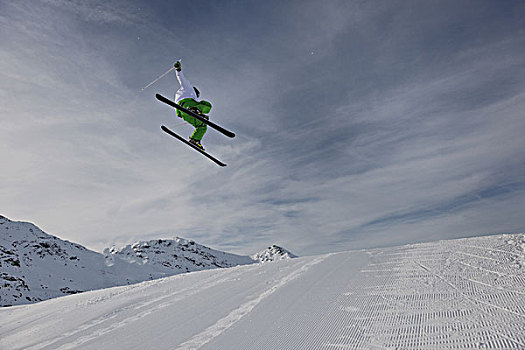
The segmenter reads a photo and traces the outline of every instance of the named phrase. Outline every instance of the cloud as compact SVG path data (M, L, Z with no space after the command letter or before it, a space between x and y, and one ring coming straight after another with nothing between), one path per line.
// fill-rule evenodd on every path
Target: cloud
M174 5L156 1L146 4L113 2L21 1L1 5L0 87L2 128L0 145L9 165L0 172L0 206L8 218L34 221L46 231L100 250L105 246L129 244L132 240L181 236L237 253L250 254L269 244L278 243L301 255L519 229L525 225L516 208L523 207L524 142L523 45L521 16L524 8L483 2L478 6L457 6L456 2L393 2L365 3L344 1L322 4L313 0L302 3L241 3ZM183 56L186 74L214 104L212 119L238 133L232 141L210 130L203 141L210 152L229 164L222 170L159 130L162 123L187 136L193 128L179 123L171 109L154 101L154 91L172 96L176 87L173 74L159 81L152 90L141 92L140 88L169 68L174 59ZM205 14L207 19L196 23L192 15Z
M111 1L91 0L79 2L75 2L64 0L44 0L43 3L61 11L66 11L74 14L86 21L94 22L100 25L109 24L114 24L127 25L140 23L142 18L145 17L145 9L141 8L137 3L126 1Z

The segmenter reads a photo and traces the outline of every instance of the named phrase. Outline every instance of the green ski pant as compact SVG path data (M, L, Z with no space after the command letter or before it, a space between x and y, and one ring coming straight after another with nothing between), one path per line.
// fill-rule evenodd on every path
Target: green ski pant
M191 136L191 138L196 140L201 141L203 137L207 130L207 125L199 120L181 111L177 110L176 112L177 116L183 118L187 122L195 127L195 130ZM209 113L212 107L211 103L207 101L196 101L191 98L187 98L179 101L179 105L187 109L196 107L203 115Z

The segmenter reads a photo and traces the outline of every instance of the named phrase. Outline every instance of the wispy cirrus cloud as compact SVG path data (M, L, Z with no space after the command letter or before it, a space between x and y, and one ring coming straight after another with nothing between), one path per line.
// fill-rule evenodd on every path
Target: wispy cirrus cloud
M13 219L32 220L48 232L99 249L112 244L129 244L131 240L183 236L230 251L249 254L268 244L279 243L301 255L357 248L523 229L525 225L518 210L524 205L524 117L523 21L524 7L518 1L499 4L489 1L460 4L454 1L361 3L352 1L287 3L227 2L217 4L150 2L118 2L19 1L1 4L0 86L2 127L0 145L9 165L0 173L0 208ZM224 169L217 168L158 130L163 123L186 135L192 130L175 119L172 109L155 102L153 92L172 96L177 84L171 75L143 93L140 88L164 71L178 57L183 57L186 74L214 104L212 118L239 134L233 141L210 131L204 141L210 151L230 164Z

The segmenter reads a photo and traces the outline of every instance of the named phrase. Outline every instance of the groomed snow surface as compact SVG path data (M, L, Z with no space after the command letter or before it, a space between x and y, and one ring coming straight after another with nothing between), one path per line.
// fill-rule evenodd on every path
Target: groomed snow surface
M88 292L44 301L37 304L0 308L0 349L7 349L280 349L463 349L468 348L525 349L525 234L514 234L417 244L402 247L355 251L189 273L132 285Z

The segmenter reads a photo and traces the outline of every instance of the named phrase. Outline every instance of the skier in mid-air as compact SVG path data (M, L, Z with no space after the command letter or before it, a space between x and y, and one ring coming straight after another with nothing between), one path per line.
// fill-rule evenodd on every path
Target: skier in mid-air
M200 94L199 90L190 83L184 76L182 69L181 62L177 60L174 64L177 78L180 84L180 87L176 93L175 98L175 103L193 112L198 114L208 120L210 119L206 114L210 112L212 106L210 102L204 100L198 101ZM203 150L205 150L201 143L203 137L207 130L207 125L193 116L178 110L176 110L176 115L195 127L195 130L189 139L190 143Z
M210 112L212 106L210 102L202 100L198 100L200 93L184 76L182 72L181 61L175 62L173 67L162 75L146 86L143 90L157 81L175 69L180 86L175 95L175 101L167 98L158 93L155 94L156 99L176 109L176 115L195 127L195 130L188 140L169 129L165 125L160 126L163 131L189 146L214 162L218 165L224 167L226 164L205 151L201 141L209 126L217 131L230 138L235 137L235 133L209 120L209 118L206 114Z

